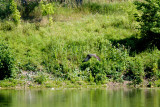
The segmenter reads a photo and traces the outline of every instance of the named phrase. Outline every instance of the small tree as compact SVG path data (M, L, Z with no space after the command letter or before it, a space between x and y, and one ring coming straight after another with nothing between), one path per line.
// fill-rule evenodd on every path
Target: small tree
M42 14L44 16L48 16L50 26L51 24L52 26L53 21L53 17L52 16L54 13L54 3L46 3L46 4L42 1L40 2Z
M20 16L21 18L20 13L17 8L17 5L14 0L10 0L9 3L10 6L9 6L11 13L11 18L14 22L15 24L19 24L20 22Z
M160 1L158 0L144 0L143 2L137 1L136 0L135 5L137 5L137 10L141 11L140 12L140 14L135 14L135 16L138 22L140 22L140 28L139 28L141 32L141 34L147 41L148 39L149 44L158 46L159 48L160 46L160 18Z

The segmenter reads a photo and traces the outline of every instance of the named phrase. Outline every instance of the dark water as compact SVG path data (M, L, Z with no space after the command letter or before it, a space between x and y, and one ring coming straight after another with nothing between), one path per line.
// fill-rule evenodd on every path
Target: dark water
M58 90L52 90L48 89L50 90L0 90L0 107L160 107L160 89L119 89L115 90L111 89L84 89L80 90L76 89Z

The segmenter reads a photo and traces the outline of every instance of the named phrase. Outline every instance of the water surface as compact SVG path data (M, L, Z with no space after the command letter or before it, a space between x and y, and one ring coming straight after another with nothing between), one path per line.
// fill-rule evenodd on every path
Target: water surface
M160 89L84 89L78 90L80 89L75 89L55 90L48 89L46 90L0 90L0 107L160 107Z

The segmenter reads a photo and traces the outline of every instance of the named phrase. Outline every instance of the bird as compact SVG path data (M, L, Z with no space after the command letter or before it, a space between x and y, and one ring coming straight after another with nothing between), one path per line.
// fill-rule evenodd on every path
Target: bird
M81 62L87 62L91 57L95 57L99 62L100 60L100 58L95 54L88 54L87 57Z

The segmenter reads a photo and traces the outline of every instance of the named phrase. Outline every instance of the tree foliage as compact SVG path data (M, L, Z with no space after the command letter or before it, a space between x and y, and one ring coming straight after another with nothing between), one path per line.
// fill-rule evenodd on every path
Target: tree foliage
M136 17L138 22L140 22L140 27L141 35L149 40L150 40L150 44L159 46L160 38L160 19L159 21L160 17L160 1L158 0L146 0L142 2L138 1L135 2L135 5L137 5L137 10L141 11L140 12L140 14L135 14L135 18Z
M16 2L14 0L10 0L9 2L10 4L10 8L9 6L11 13L11 17L15 24L19 24L20 22L20 18L21 16L19 11L18 11Z
M12 77L14 73L13 70L14 72L14 61L15 63L14 57L13 57L9 47L5 44L3 43L1 43L0 46L0 80L3 80L1 79Z
M51 15L55 14L54 13L54 3L46 3L42 1L40 2L42 14L44 16L48 16L49 18L49 24L52 25L53 23L53 19Z
M11 13L9 7L9 2L8 1L0 0L0 19L4 19L8 17L9 17L9 16Z

